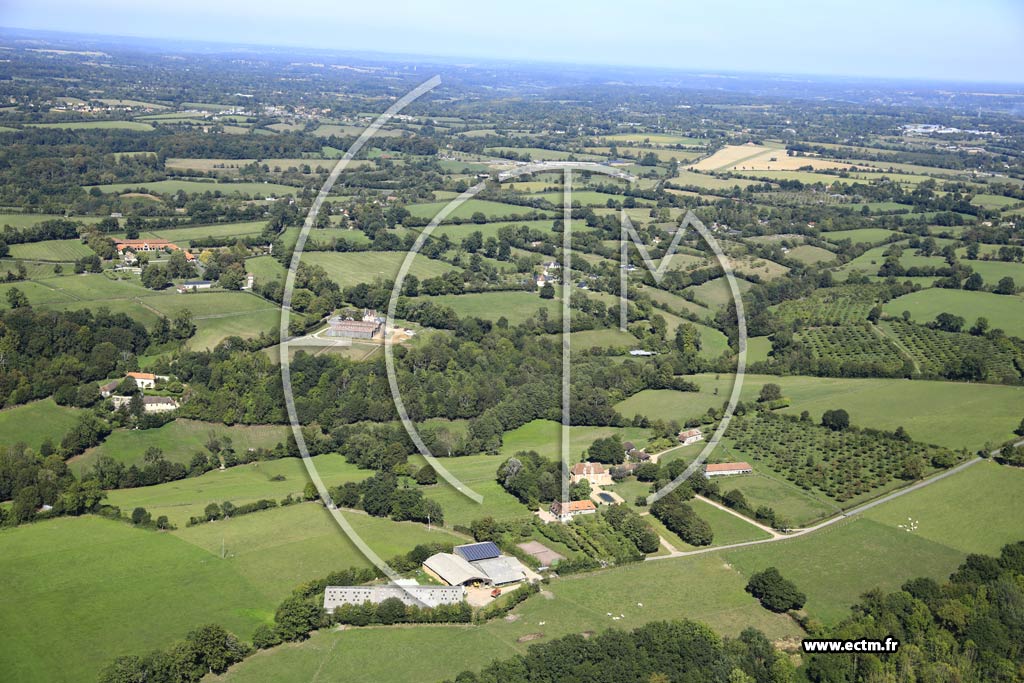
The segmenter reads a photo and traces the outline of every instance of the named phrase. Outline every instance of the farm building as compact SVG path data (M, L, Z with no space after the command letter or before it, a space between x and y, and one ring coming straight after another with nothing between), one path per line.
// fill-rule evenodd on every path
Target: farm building
M372 586L329 586L325 588L324 599L324 610L332 614L337 607L347 604L359 605L367 602L378 604L389 598L397 598L407 605L422 605L433 607L444 604L460 604L465 596L465 588L461 586L428 586L393 584Z
M212 288L213 283L210 281L187 281L178 286L177 289L178 293L194 292L200 290L204 290Z
M564 504L560 501L556 501L551 504L550 511L559 521L566 522L580 515L591 514L595 514L597 511L595 504L588 499L583 501L571 501Z
M140 390L155 388L155 383L157 376L151 373L133 372L128 372L126 377L133 379Z
M141 251L146 252L166 250L164 249L177 250L179 247L167 240L157 239L125 239L115 241L115 246L118 252L131 251L136 252Z
M528 570L514 557L503 555L497 545L491 542L483 542L455 546L452 554L440 553L433 555L424 562L423 566L425 570L452 586L479 583L484 583L499 586L519 582L526 579Z
M752 473L752 466L746 462L731 462L727 463L709 464L705 466L705 477L710 478L713 476L722 476Z
M370 339L380 331L382 324L377 319L369 320L354 320L337 317L332 317L329 321L329 325L326 335L329 337L338 337Z
M565 559L564 556L536 541L530 541L518 544L519 548L536 559L540 564L539 569L543 570L549 568L560 560Z
M703 440L704 436L699 428L692 429L681 431L678 435L679 442L683 445L689 445Z
M523 581L527 579L526 569L519 560L514 557L502 555L497 557L476 561L471 564L487 576L488 582L496 586L502 586Z
M426 559L423 563L423 569L430 575L450 586L463 586L469 584L490 583L490 579L483 571L476 568L459 555L444 553L438 553Z
M149 413L160 413L169 412L177 409L180 405L174 399L162 396L146 396L142 399L144 412Z
M584 479L588 481L591 485L600 486L613 484L610 472L600 463L590 462L576 463L571 469L571 483L575 484Z
M112 380L99 386L101 396L104 398L109 398L121 383L121 380Z

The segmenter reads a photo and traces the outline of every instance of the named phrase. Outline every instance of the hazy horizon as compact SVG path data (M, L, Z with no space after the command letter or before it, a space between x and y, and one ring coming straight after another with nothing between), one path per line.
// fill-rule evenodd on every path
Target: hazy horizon
M461 8L448 0L426 7L406 0L390 5L396 10L385 17L371 7L332 5L323 0L296 0L289 4L225 0L216 4L181 0L173 8L139 6L120 0L100 0L85 9L71 0L5 0L0 9L0 24L10 29L62 32L87 35L350 52L377 52L396 56L562 63L584 66L629 67L719 73L785 74L824 77L1024 84L1024 6L1009 0L986 0L962 9L958 2L910 0L896 5L875 0L856 3L844 0L827 5L801 0L771 8L750 0L729 0L712 7L690 7L661 0L642 0L626 5L596 1L582 8L524 0L511 12L498 7Z

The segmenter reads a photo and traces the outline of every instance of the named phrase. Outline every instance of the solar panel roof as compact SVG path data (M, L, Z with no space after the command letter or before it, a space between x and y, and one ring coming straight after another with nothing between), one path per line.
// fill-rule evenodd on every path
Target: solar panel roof
M502 553L495 543L491 542L482 542L478 543L462 545L454 547L454 552L468 561L471 562L498 557Z

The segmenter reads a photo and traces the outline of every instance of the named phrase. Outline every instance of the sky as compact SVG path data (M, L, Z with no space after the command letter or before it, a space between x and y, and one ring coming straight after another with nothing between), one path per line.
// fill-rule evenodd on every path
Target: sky
M475 2L443 0L377 2L341 0L176 0L167 3L130 0L0 0L0 27L238 43L478 58L660 67L713 72L756 72L1014 83L1024 82L1024 0L629 0L614 2L606 0L513 0L509 2Z

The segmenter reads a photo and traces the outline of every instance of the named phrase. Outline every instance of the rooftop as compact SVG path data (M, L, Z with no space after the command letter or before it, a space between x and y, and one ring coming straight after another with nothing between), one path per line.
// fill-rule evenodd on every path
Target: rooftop
M741 461L739 462L732 462L712 464L706 465L706 472L717 472L739 470L752 470L751 465L746 462Z

